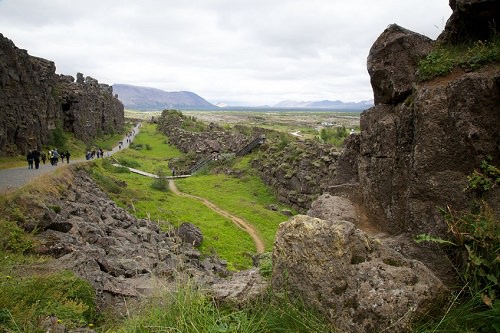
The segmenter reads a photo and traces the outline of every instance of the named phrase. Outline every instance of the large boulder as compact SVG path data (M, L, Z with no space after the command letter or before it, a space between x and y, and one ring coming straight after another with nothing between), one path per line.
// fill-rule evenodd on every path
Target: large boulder
M412 92L414 79L419 61L429 53L434 42L429 38L401 27L396 24L392 24L379 36L371 48L367 60L367 66L374 95L374 104L396 104L405 100Z
M190 244L195 247L200 247L203 240L203 235L200 229L196 226L190 223L182 223L177 230L173 233L176 235L180 237L184 243L186 243Z
M351 222L355 224L359 222L359 217L356 208L350 200L346 198L338 196L333 196L327 193L322 195L312 203L307 215L318 218L328 220L340 220L347 221Z
M273 263L272 286L278 290L286 290L293 295L302 298L306 304L321 311L340 332L376 332L380 331L405 332L413 319L440 306L445 298L446 289L438 278L424 265L417 261L407 259L397 252L386 246L376 239L370 237L347 221L327 221L307 216L299 215L286 222L281 224L276 237L273 255Z

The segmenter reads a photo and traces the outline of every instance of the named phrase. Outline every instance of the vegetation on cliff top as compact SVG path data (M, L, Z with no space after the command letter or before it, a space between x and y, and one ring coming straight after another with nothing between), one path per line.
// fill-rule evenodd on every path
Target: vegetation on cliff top
M436 77L447 75L457 68L467 71L474 71L488 64L500 62L500 36L490 41L477 41L471 45L459 45L455 46L447 45L439 45L420 62L417 76L420 81L425 81L430 80Z

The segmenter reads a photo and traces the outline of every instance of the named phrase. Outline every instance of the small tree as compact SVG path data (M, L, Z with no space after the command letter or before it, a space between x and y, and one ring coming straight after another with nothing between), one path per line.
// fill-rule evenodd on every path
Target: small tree
M167 191L168 189L168 180L166 179L166 175L162 168L161 167L157 170L157 174L158 178L155 178L151 186L155 189L162 191Z

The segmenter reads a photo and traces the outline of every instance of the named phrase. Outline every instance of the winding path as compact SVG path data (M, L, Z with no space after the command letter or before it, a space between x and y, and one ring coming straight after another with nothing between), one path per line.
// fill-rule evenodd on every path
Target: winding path
M220 215L229 219L236 225L249 234L253 241L254 241L257 253L262 253L265 251L265 247L264 243L262 239L252 225L243 219L233 215L222 209L211 202L204 198L181 192L177 188L173 180L171 178L169 181L169 187L172 192L177 195L186 197L197 200L201 202L206 206L212 210Z

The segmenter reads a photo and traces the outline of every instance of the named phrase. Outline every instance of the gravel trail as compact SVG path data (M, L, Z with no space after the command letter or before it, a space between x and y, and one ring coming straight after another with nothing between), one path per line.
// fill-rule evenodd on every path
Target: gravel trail
M36 181L37 178L49 173L53 172L58 168L69 165L65 162L61 164L60 159L57 166L52 166L47 160L46 164L40 163L40 169L28 169L27 161L25 167L12 168L0 170L0 193L18 188L28 183L29 182ZM106 157L111 155L121 150L117 144L111 151L105 153ZM81 163L88 162L83 158L75 159L71 159L69 164ZM121 149L124 149L128 147L127 138L125 135ZM132 136L132 140L138 134L140 127L139 123L134 129L136 133Z

